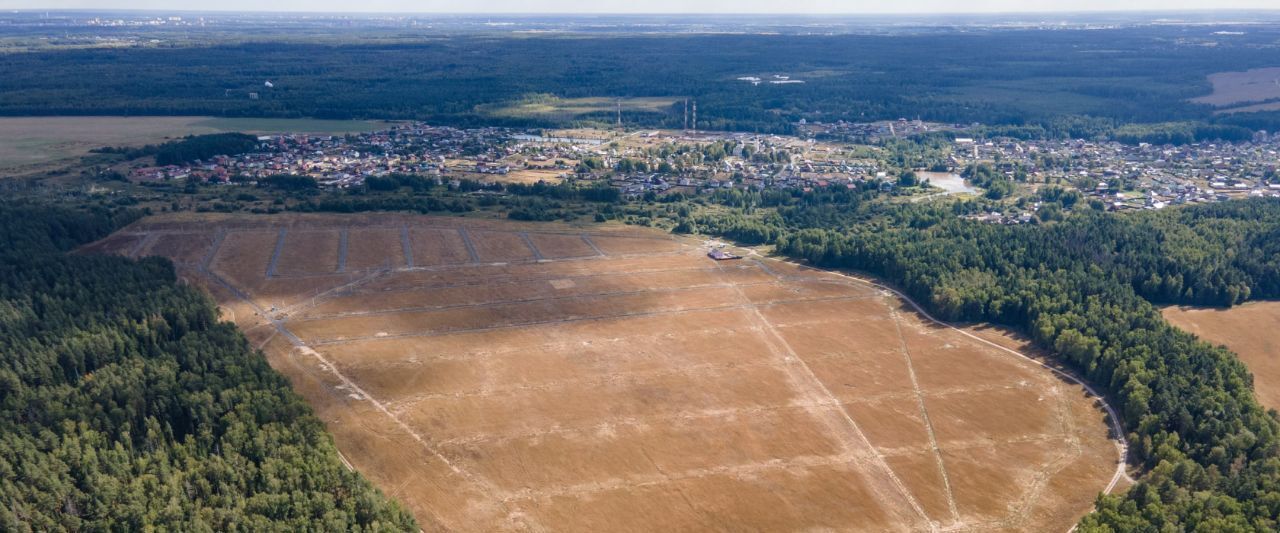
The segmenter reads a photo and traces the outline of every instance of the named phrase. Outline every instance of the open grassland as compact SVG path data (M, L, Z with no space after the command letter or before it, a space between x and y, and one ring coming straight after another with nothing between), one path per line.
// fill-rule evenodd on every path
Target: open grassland
M83 117L0 117L0 170L10 170L68 160L88 154L90 149L107 146L139 146L158 143L188 135L237 131L262 134L288 132L319 133L346 133L356 131L369 131L386 127L386 123L370 121L185 117L122 117L91 116Z
M389 128L392 123L384 121L364 120L339 120L300 118L295 119L283 118L215 117L217 118L203 118L194 124L195 126L212 128L218 131L233 131L268 134L275 133L339 134L375 131Z
M1173 324L1212 343L1223 345L1238 354L1254 376L1254 388L1260 402L1266 407L1280 410L1280 333L1280 302L1254 302L1226 309L1212 308L1168 307L1163 310L1164 317Z
M989 530L1065 531L1114 480L1118 455L1096 398L1021 355L920 316L895 295L863 281L760 257L716 263L699 243L647 230L613 226L575 226L392 215L338 216L155 218L141 221L90 248L109 253L171 255L204 285L326 422L347 462L413 510L427 530L669 531L674 530ZM204 253L193 253L191 242L207 243Z
M558 98L550 96L529 101L521 101L510 103L481 106L482 111L492 116L560 120L570 120L579 116L593 113L614 112L621 106L623 112L635 112L666 113L680 99L672 97L637 97L615 98L604 97Z
M162 142L167 139L192 134L215 133L222 130L199 124L206 119L200 117L0 117L0 169L4 169L67 159L87 154L89 149L106 146L133 146Z
M1280 98L1280 67L1271 67L1235 72L1222 72L1209 75L1208 77L1213 89L1211 94L1192 99L1193 102L1208 104L1218 107L1228 107L1240 104L1263 102ZM1270 109L1270 107L1253 105L1223 111L1260 111Z

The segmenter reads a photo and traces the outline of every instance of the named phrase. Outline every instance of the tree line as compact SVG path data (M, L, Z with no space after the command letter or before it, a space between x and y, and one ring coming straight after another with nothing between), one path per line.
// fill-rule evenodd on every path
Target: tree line
M186 164L200 160L209 160L214 157L225 155L236 155L252 151L258 146L257 136L232 132L201 135L192 135L157 145L147 145L140 147L104 147L90 150L97 153L109 153L120 154L131 160L154 155L156 164L161 166Z

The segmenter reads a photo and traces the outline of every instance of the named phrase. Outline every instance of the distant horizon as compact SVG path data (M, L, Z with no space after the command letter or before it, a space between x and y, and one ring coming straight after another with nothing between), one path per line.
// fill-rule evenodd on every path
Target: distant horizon
M739 17L767 16L802 17L914 16L918 17L1051 15L1074 16L1101 15L1167 15L1171 14L1224 15L1255 13L1280 13L1280 8L1270 0L1224 0L1225 7L1203 7L1204 0L1165 1L1137 0L1121 8L1106 7L1107 2L1092 0L1065 3L1078 4L1085 7L1064 7L1061 0L1022 2L1015 0L991 0L971 4L972 9L955 11L956 5L936 0L903 0L894 6L921 6L915 9L898 7L895 11L871 9L806 10L803 6L857 5L862 2L812 1L799 3L800 9L774 10L767 7L779 3L772 0L749 0L734 2L719 0L652 0L645 5L671 6L685 4L708 7L704 10L663 10L641 11L608 8L626 2L608 1L590 4L576 0L549 0L526 2L503 0L492 2L495 10L452 10L434 5L438 2L429 2L427 7L416 9L407 6L405 0L371 0L363 3L368 9L345 9L346 2L283 0L264 10L253 0L225 0L209 6L194 6L188 2L173 2L180 5L169 6L170 0L143 0L116 6L90 6L79 0L53 0L37 6L27 5L32 0L0 0L0 10L12 13L99 12L256 14L502 16L672 16ZM729 4L737 5L737 11L731 13L714 9ZM547 8L530 10L528 4L547 4ZM566 9L572 5L593 5L588 9ZM504 9L512 5L522 5L526 11ZM934 5L945 5L945 9L935 10L927 8Z

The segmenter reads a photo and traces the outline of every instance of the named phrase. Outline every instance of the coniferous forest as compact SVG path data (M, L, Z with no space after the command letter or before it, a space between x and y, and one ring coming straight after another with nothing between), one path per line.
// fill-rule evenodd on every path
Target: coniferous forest
M6 362L0 366L0 503L0 529L23 531L143 531L157 528L178 531L416 531L414 518L342 464L320 421L231 323L219 322L215 306L205 294L177 282L172 264L158 257L140 260L66 253L74 246L103 236L136 213L0 206L0 350Z

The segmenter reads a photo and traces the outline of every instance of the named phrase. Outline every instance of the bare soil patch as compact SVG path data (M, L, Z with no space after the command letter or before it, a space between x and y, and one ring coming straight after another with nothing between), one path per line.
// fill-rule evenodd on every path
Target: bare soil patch
M464 263L471 259L461 233L456 229L448 229L410 227L406 230L410 247L406 252L413 266L425 266Z
M588 240L606 255L620 255L643 254L670 252L678 248L675 242L669 239L645 237L597 236L589 236Z
M332 273L337 271L339 255L340 232L336 230L322 230L318 231L293 231L287 232L274 273L281 276Z
M365 270L381 268L398 268L405 266L405 261L401 243L399 230L389 228L381 229L350 228L347 235L347 249L346 266L347 270Z
M587 242L582 235L543 233L529 233L530 239L532 243L540 252L543 257L550 258L566 258L587 257L599 255Z
M480 261L491 262L527 261L535 258L535 252L518 233L485 231L469 231L468 235L478 255Z
M98 252L129 251L150 238L152 251L184 257L184 273L207 286L326 422L345 458L389 494L405 502L429 530L606 531L701 530L1065 530L1084 513L1115 470L1116 454L1096 400L1038 365L915 314L899 299L869 284L768 259L713 262L698 245L655 232L382 215L185 220L154 217L90 247ZM150 235L202 227L210 248L201 252ZM342 229L347 228L347 272L334 272ZM288 229L273 276L268 276L281 229ZM387 261L403 255L406 241L413 261Z
M196 265L204 258L213 241L213 237L206 233L170 233L157 235L153 245L141 253L145 255L156 255L168 257L177 263L188 265Z

